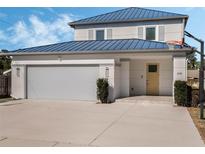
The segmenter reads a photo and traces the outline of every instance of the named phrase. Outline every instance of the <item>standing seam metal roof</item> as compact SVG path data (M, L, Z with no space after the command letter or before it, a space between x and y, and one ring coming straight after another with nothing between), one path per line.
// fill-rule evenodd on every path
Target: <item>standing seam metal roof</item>
M168 51L169 47L166 43L162 42L152 41L137 39L119 39L117 40L107 40L99 41L95 40L87 41L73 41L48 45L21 49L16 50L12 51L8 51L8 53L16 53L43 52L51 52L49 53L56 52L76 53L86 53L93 52L91 53L104 52L110 52L108 51L115 52L119 52L128 51L145 50L154 50L163 49ZM182 49L183 47L179 45L175 45L173 49ZM189 49L191 48L186 48Z
M175 13L168 12L156 10L142 8L134 7L130 7L132 8L127 8L119 10L112 12L99 15L92 17L87 18L72 22L69 23L69 25L73 27L73 26L77 25L92 24L113 23L112 22L127 22L131 21L140 20L147 19L145 20L160 19L179 18L188 18L188 16L186 15Z

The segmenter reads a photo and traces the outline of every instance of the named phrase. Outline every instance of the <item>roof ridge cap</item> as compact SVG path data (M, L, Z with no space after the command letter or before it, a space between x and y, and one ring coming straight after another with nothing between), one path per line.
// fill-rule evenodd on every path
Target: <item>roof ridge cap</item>
M91 18L92 18L104 15L116 12L128 9L133 8L135 7L127 7L129 8L125 8L117 10L114 11L101 14L92 16L91 17L87 17L82 19L70 22L69 21L69 25L75 22L77 22Z

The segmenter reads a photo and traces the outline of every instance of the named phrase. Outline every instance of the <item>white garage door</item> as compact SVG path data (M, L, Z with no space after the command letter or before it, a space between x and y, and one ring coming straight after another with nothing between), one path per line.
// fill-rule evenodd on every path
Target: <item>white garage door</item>
M57 99L78 100L96 100L96 81L98 77L98 66L28 66L27 71L27 98L38 99Z

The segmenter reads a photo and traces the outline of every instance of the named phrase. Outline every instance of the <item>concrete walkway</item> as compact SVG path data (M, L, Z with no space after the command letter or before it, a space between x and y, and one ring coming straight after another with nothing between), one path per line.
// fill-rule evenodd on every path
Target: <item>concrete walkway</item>
M174 104L173 99L173 97L167 96L132 96L134 97L121 98L117 99L116 102L133 103L152 103L157 104L155 103L160 104L158 103L163 104Z
M0 146L205 146L186 109L181 107L174 107L170 100L169 103L154 99L152 99L148 98L141 99L141 101L121 102L110 104L96 104L92 102L43 101L27 100L16 101L10 105L0 106Z

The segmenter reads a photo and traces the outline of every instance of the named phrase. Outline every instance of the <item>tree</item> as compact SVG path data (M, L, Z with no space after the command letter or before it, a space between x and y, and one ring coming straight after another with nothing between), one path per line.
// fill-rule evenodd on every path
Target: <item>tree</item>
M7 70L11 68L11 58L7 56L4 56L0 57L0 73L2 73Z
M199 62L197 60L195 52L187 56L187 58L188 60L187 59L188 69L199 69Z

